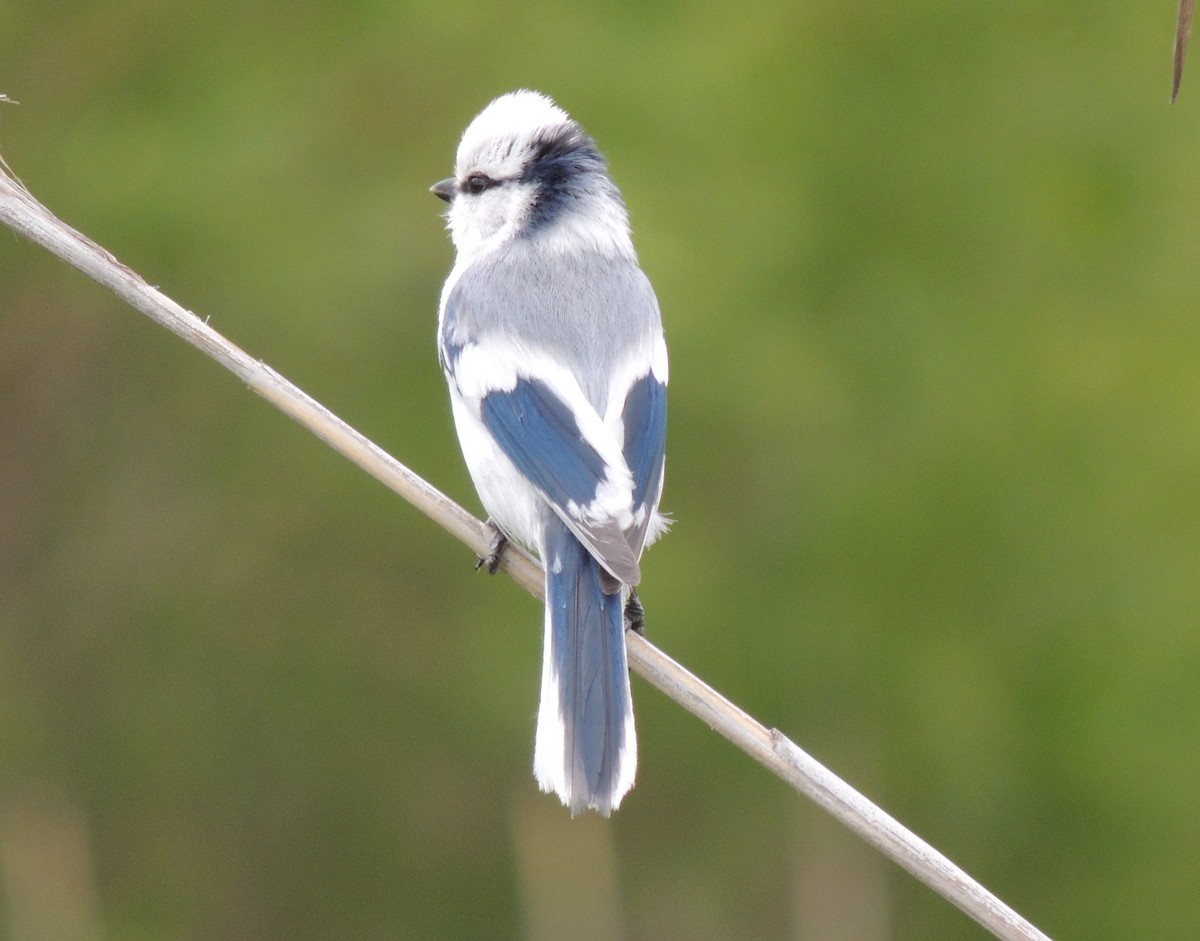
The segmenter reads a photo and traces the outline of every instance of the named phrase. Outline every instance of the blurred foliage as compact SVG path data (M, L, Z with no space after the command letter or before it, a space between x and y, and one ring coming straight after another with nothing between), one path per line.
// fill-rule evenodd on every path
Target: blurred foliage
M436 301L452 255L429 184L447 173L461 129L493 95L524 85L551 93L597 137L630 204L640 256L660 295L673 357L667 506L679 523L646 560L644 591L651 638L751 712L786 732L1056 937L1192 939L1200 874L1200 305L1197 87L1167 108L1174 10L1167 3L696 3L261 3L242 5L0 0L0 89L21 103L0 108L0 145L13 168L48 206L467 505L478 507L461 464L433 348ZM137 939L630 938L979 939L983 930L840 830L669 701L636 682L642 760L637 788L612 821L571 820L530 776L542 615L506 581L475 575L463 548L196 353L41 251L0 232L0 937Z

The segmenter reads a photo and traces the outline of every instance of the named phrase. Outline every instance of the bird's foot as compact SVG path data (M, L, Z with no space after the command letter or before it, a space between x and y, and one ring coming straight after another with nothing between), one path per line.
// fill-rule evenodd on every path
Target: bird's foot
M644 637L645 629L644 610L636 590L631 588L624 610L624 622L626 630L630 630Z
M489 520L487 524L493 531L493 537L490 543L488 552L486 556L479 558L475 566L476 571L485 567L489 574L494 575L498 570L509 541L505 535L493 521Z

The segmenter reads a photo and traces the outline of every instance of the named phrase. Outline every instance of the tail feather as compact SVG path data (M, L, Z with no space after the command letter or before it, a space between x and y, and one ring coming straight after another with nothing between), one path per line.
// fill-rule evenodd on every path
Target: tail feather
M606 593L603 569L559 519L548 522L542 544L546 575L546 616L541 697L533 769L543 791L556 793L573 814L592 808L607 817L633 785L636 767L636 743L624 635L623 612L624 592Z

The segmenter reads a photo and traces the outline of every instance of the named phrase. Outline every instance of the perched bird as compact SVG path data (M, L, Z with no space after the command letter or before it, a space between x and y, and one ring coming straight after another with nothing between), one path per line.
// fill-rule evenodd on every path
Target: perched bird
M556 793L573 815L589 808L608 816L634 784L636 744L624 635L625 604L635 608L641 551L667 528L658 508L663 482L666 415L667 354L656 297L634 254L625 206L591 137L548 97L523 89L495 99L466 128L458 149L454 175L430 188L449 205L448 226L458 255L441 297L437 344L464 458L485 509L501 534L539 553L546 572L545 640L533 771L543 791Z

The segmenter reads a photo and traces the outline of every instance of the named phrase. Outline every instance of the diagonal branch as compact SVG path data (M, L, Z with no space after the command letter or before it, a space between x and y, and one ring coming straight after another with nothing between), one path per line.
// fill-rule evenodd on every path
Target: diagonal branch
M489 528L260 360L256 360L133 272L100 246L59 220L30 194L0 160L0 222L74 266L143 313L223 365L256 392L434 520L481 557L487 554L492 535ZM1003 941L1051 941L1046 936L953 863L796 746L779 731L765 727L639 635L627 631L630 664L637 673L948 900ZM501 566L520 586L539 598L543 596L542 569L531 557L513 547L504 553Z

